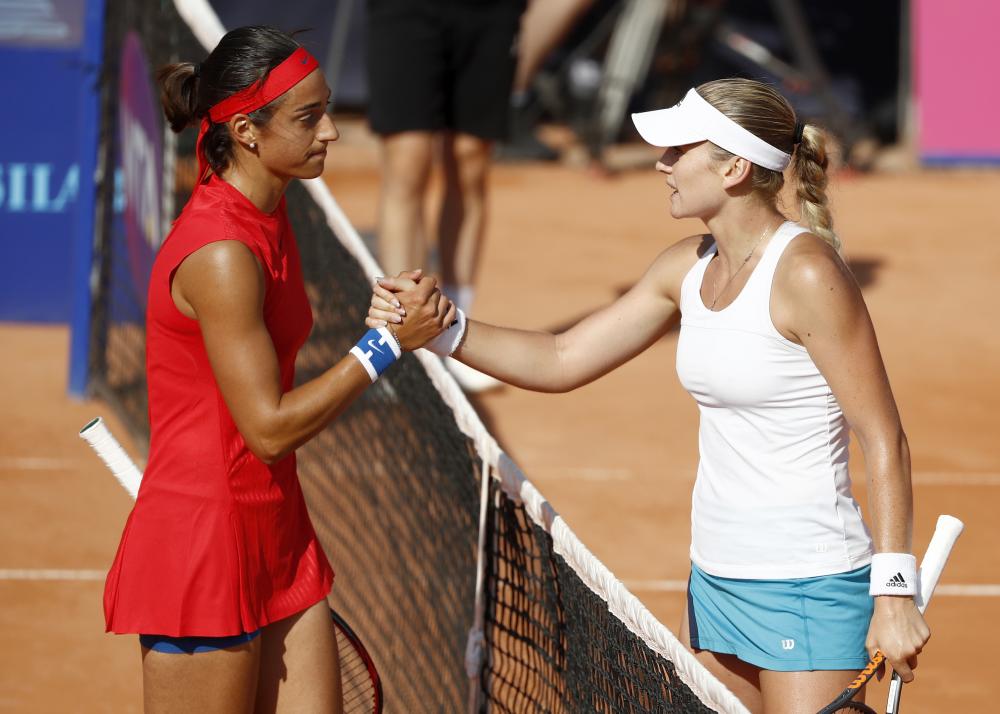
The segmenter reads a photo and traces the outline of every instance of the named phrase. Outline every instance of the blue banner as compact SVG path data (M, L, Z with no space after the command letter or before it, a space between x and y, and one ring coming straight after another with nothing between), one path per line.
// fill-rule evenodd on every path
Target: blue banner
M82 185L93 177L81 174L81 159L95 145L81 146L80 124L85 105L94 111L98 68L83 58L85 3L80 0L39 0L29 3L14 3L4 11L0 26L0 95L8 99L9 106L0 115L0 178L0 246L4 259L0 264L0 320L59 322L70 320L73 296L72 270L75 241L80 230L78 212Z

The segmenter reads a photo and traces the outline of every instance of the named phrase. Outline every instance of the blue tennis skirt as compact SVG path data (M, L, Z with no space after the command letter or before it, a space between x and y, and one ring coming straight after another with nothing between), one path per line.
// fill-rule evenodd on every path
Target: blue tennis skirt
M723 578L709 575L693 564L688 589L688 610L691 645L697 649L730 654L760 668L775 671L860 670L869 662L865 642L873 610L873 600L869 593L870 566L839 574L797 579L763 580Z

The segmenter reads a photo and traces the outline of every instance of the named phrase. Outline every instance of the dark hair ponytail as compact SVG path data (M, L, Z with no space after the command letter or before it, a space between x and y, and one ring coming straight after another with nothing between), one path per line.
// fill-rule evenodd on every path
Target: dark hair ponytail
M197 116L198 104L198 84L199 80L195 64L183 62L163 66L157 72L156 77L161 89L161 102L167 120L173 132L179 132L194 123Z
M271 70L290 56L300 46L291 36L273 28L265 26L250 26L235 29L227 33L200 66L187 62L166 65L156 73L161 90L161 102L172 131L177 132L202 120L212 106L235 93L263 80ZM226 169L233 156L233 141L226 124L213 124L204 137L202 147L212 171L217 174ZM278 98L266 106L251 113L248 117L257 125L266 125L283 99Z

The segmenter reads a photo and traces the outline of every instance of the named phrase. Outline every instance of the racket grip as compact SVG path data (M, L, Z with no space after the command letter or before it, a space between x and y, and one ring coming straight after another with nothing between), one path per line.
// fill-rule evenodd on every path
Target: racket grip
M79 434L82 439L88 443L107 466L119 482L130 494L134 499L137 495L143 474L107 428L102 418L97 417L82 428Z
M928 606L946 562L957 539L964 529L964 524L958 519L949 515L940 515L933 535L920 566L919 575L919 591L915 599L918 607L922 614Z
M890 682L888 693L886 709L886 714L898 714L902 690L903 683L898 673L893 672Z

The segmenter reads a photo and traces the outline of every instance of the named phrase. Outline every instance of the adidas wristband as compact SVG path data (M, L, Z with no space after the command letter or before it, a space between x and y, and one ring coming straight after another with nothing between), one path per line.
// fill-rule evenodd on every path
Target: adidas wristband
M439 335L428 343L424 345L424 348L442 357L450 356L457 348L461 342L465 332L467 323L465 313L460 309L456 309L456 319L452 324Z
M869 593L873 596L884 595L899 595L912 596L916 594L918 588L917 578L916 559L914 555L903 553L877 553L872 558L871 564Z
M356 358L365 369L373 383L387 368L401 356L401 351L398 341L387 327L368 330L351 350L350 354Z

